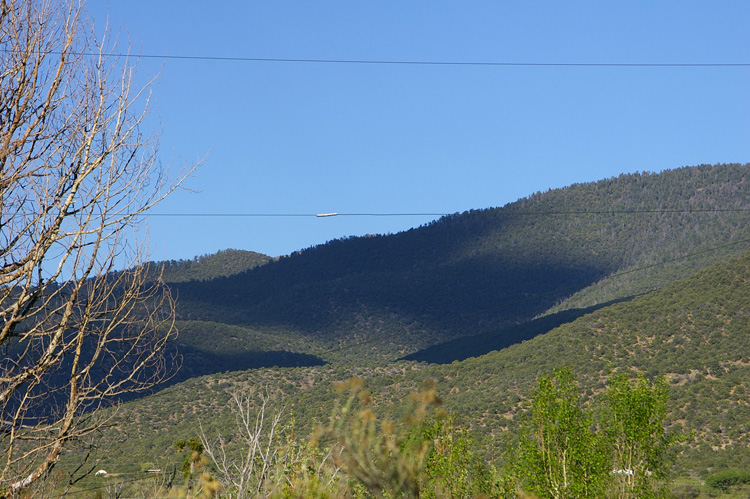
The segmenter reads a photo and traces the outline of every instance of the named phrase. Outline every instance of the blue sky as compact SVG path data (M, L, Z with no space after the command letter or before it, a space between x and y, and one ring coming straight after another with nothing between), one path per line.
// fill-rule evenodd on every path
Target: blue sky
M207 158L185 186L152 211L173 214L451 213L506 204L537 191L639 171L658 171L700 163L750 162L750 67L467 66L463 65L355 64L147 58L139 62L139 79L161 73L155 88L153 123L161 129L160 155L164 164ZM342 60L537 63L750 63L750 3L743 1L702 2L500 1L317 1L90 1L89 10L98 25L108 17L122 44L143 55ZM402 231L432 221L436 216L242 217L169 217L149 218L152 259L184 259L228 248L248 249L276 256L345 236Z

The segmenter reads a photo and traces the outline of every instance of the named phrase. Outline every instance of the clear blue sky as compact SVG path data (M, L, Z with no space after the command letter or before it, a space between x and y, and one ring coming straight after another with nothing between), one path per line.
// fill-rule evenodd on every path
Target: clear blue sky
M639 171L658 171L700 163L750 162L750 67L617 67L424 65L147 59L138 64L142 78L162 70L155 92L154 111L161 128L162 162L207 160L185 185L196 192L179 191L153 211L159 213L285 214L346 213L450 213L502 205L537 191ZM300 59L540 63L750 63L750 1L642 1L450 1L106 1L90 0L89 9L98 24L108 16L122 43L130 40L134 52L149 55ZM236 247L277 256L343 236L396 232L429 222L435 216L335 217L153 217L149 219L152 259L180 259Z

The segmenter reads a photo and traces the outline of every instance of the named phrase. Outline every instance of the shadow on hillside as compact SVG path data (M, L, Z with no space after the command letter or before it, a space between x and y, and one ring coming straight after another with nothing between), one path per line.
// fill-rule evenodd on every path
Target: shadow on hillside
M126 392L118 396L101 400L102 408L142 398L153 394L163 389L195 377L225 372L277 367L296 367L319 366L327 363L314 355L284 351L251 351L239 353L219 355L186 346L180 346L178 351L174 343L165 351L166 363L173 366L173 360L181 358L181 366L173 377L166 381L144 391ZM25 423L31 425L39 424L38 418L48 418L67 402L68 373L71 368L72 356L68 356L53 374L49 385L42 386L47 392L33 392L41 402L32 407L25 416ZM132 372L132 365L123 365L118 378L111 378L108 383L113 384L121 381L122 377ZM99 407L95 405L83 408L84 413ZM14 410L18 407L11 401L6 409ZM175 363L173 367L166 367L171 372L178 367ZM144 373L144 377L154 373Z
M182 366L170 384L177 383L195 377L225 372L267 368L304 367L325 365L325 361L313 355L286 351L252 351L230 354L216 354L181 345L180 352L182 359Z
M619 302L628 301L635 297L628 297L589 307L567 310L490 332L459 338L431 346L413 353L398 360L409 360L439 364L448 364L455 361L461 361L473 357L477 357L493 351L500 350L543 334L563 324L571 322L594 311Z
M189 347L181 346L179 352L182 364L178 371L172 378L145 392L131 393L117 399L117 402L126 402L150 395L170 386L180 383L192 378L208 375L227 372L266 368L305 367L325 365L325 361L313 355L286 351L252 351L240 353L219 355ZM174 350L166 355L174 355Z
M535 259L532 255L481 254L442 263L422 260L414 255L411 268L403 271L396 255L389 253L381 258L371 257L377 250L356 252L370 254L372 261L370 267L358 263L350 273L331 262L346 262L346 254L330 261L328 257L338 256L334 251L319 263L306 253L260 267L249 273L213 281L180 283L174 290L180 297L178 314L181 320L222 323L264 331L284 330L307 336L317 334L345 335L355 329L372 330L373 323L392 328L388 333L404 327L404 323L414 320L422 324L442 323L442 333L457 336L469 328L476 333L494 332L499 324L527 321L548 309L557 302L603 278L615 270L592 262L559 261L557 254L544 254ZM465 317L472 320L455 321L455 317Z

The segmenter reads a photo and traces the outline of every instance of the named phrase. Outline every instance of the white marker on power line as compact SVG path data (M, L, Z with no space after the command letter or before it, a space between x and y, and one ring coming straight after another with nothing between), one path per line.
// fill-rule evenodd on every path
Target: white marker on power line
M330 217L337 216L338 214L337 212L334 212L330 213L322 213L316 214L316 217Z

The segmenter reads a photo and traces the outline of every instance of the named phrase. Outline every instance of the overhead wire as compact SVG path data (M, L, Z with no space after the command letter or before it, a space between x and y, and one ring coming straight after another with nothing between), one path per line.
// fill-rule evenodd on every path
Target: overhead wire
M151 53L110 52L103 55L110 57L125 58L200 61L246 62L295 63L377 65L452 66L519 67L581 67L660 68L713 68L750 67L750 62L612 62L551 62L529 61L446 61L383 59L296 58L200 55L159 55ZM139 217L316 217L321 218L321 214L299 213L143 213ZM336 213L335 216L360 216L387 217L410 216L445 216L451 213ZM626 213L715 212L747 211L749 210L709 210L631 210ZM587 214L618 213L615 211L561 211L557 212L517 212L514 214ZM72 53L73 55L99 57L99 53L82 51ZM57 50L50 54L61 54ZM7 52L11 49L0 49Z
M199 55L175 55L165 54L161 55L150 53L111 52L104 54L83 51L69 53L73 55L92 57L99 57L103 55L107 57L120 58L151 59L186 61L243 62L278 63L357 65L388 65L411 66L455 66L500 67L547 67L642 68L721 68L750 67L750 62L553 62L531 61L487 61L431 60L374 59L320 58L298 58L231 56ZM50 54L60 54L56 50Z
M228 212L224 213L141 213L136 216L143 217L232 217L245 217L249 218L258 217L297 217L324 218L340 216L345 217L405 217L428 216L449 216L461 213L459 212L450 213L446 212L396 212L392 213L382 212L336 213L236 213ZM639 214L703 213L745 213L750 212L750 208L737 208L697 209L693 208L673 209L593 210L507 210L499 208L499 214L511 216L533 215L542 216L565 215L596 215L607 214L616 215Z
M143 213L138 215L140 217L249 217L303 217L318 218L338 216L346 217L347 216L378 216L382 217L399 216L446 216L450 213Z
M65 496L70 496L103 489L106 488L116 486L120 486L148 480L153 480L170 474L170 472L162 472L158 473L150 473L147 475L143 475L133 478L123 479L113 483L104 483L73 490L67 492ZM136 475L133 473L119 473L105 477L100 478L104 480L110 480L116 477L131 475Z

